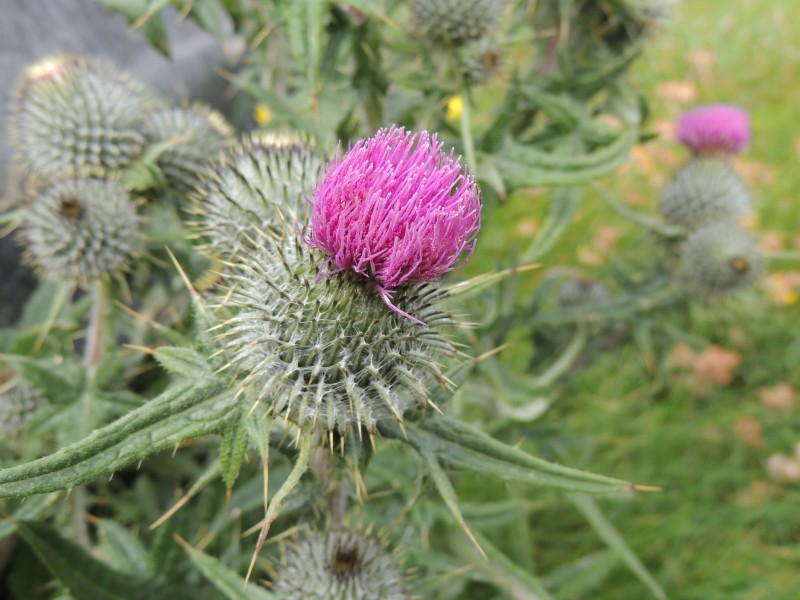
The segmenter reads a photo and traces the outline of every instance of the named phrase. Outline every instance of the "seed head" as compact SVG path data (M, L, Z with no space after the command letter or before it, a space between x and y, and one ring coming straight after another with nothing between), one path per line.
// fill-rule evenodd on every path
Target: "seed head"
M734 155L743 150L749 143L750 139L749 116L744 110L730 105L718 104L697 107L686 112L682 115L678 123L676 136L679 142L691 149L693 153L702 155L711 154Z
M43 178L50 179L75 175L99 175L119 170L140 154L145 144L141 123L144 113L154 102L143 86L111 65L100 61L76 56L57 55L43 59L26 70L13 95L10 119L12 145L21 163Z
M680 272L681 278L686 285L695 292L704 296L718 296L730 294L745 288L754 283L760 273L762 260L754 238L734 222L723 221L709 224L697 229L684 242L681 251Z
M747 188L726 159L719 157L702 156L692 158L678 171L673 179L665 187L660 197L659 208L666 221L672 224L693 228L706 223L722 219L740 221L751 214L751 200Z
M43 278L58 280L72 280L82 283L125 270L136 249L138 219L134 205L123 186L113 181L93 179L71 179L58 182L46 189L34 199L28 210L23 224L22 235L28 258Z
M184 192L194 189L211 161L217 158L221 151L229 145L232 140L232 130L223 116L209 107L201 104L195 104L186 108L166 108L147 115L144 125L144 132L150 144L168 144L159 156L157 162L169 185L178 190Z
M427 320L425 328L388 309L370 281L351 270L337 271L319 279L318 273L325 268L327 257L304 241L301 227L308 222L312 205L306 200L319 176L319 163L309 148L293 145L267 147L246 145L219 167L205 192L196 198L206 237L212 240L207 249L222 258L220 288L208 292L216 301L217 341L243 397L266 406L272 416L285 418L303 427L319 427L345 435L352 429L374 431L380 419L401 420L409 407L426 405L431 384L448 385L438 363L443 356L453 354L453 347L440 331L452 323L450 317L436 306L445 293L432 282L402 286L394 299L398 306Z
M395 290L404 285L438 280L443 274L466 264L474 250L480 222L481 206L478 188L473 178L460 167L458 160L444 153L436 135L406 133L401 127L378 131L374 138L359 141L340 159L330 164L322 182L315 190L310 234L306 242L326 255L333 271L352 271L372 281L383 299L394 308L390 299Z
M372 535L342 531L325 533L311 532L299 540L286 552L277 568L277 576L272 586L277 596L284 600L405 600L409 597L405 590L404 577L395 555L386 550L381 540Z

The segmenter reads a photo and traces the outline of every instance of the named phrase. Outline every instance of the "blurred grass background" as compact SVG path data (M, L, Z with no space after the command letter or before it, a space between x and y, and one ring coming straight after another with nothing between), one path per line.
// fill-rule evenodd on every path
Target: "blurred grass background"
M691 310L690 332L724 349L717 354L689 356L685 368L672 368L666 377L651 371L632 345L613 349L569 379L561 399L545 418L546 423L585 443L579 467L637 482L662 486L664 491L640 495L632 501L600 501L605 511L673 599L791 600L800 596L800 484L772 478L765 464L773 453L792 455L800 437L800 413L795 392L800 386L800 307L797 300L799 262L770 261L756 290ZM648 127L661 135L635 151L629 164L601 183L635 210L656 215L659 190L687 155L672 139L672 125L683 110L697 104L719 102L741 105L752 114L753 145L735 162L755 197L759 217L756 229L765 249L797 250L800 246L800 212L796 190L800 189L800 101L800 15L795 0L709 2L681 1L671 24L655 37L633 72L635 84L651 102ZM641 230L612 213L596 194L588 189L582 210L566 237L544 260L544 269L532 278L540 282L551 265L573 265L604 281L609 270L606 258L611 252L635 262L648 240ZM603 547L567 501L534 511L531 524L537 569L543 573ZM546 215L545 195L519 196L491 213L482 236L478 270L492 266L502 248L517 244L523 251ZM647 591L620 565L589 597L615 600L648 598ZM702 363L726 362L731 382L698 384L696 374ZM763 399L775 385L786 392L783 404ZM514 344L503 355L513 363Z

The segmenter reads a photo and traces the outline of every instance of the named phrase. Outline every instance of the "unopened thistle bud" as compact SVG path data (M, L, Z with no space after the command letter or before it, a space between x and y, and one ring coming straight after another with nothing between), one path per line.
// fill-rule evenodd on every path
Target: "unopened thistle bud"
M559 289L557 299L558 305L563 308L571 308L579 306L585 306L589 307L594 306L608 302L610 297L607 287L600 282L586 279L571 278L565 281Z
M749 144L750 136L749 115L743 110L734 106L720 104L696 107L684 113L678 122L676 136L679 142L688 147L693 153L701 155L711 155L715 154L732 155L739 153Z
M483 37L479 39L468 42L458 51L458 63L461 74L466 82L478 84L487 82L496 74L500 66L500 49L496 42L491 37Z
M135 206L122 186L114 181L92 179L72 179L58 182L46 189L34 199L28 210L23 224L22 233L28 259L44 279L73 280L82 283L127 269L130 260L136 249L138 219Z
M231 144L233 134L232 130L223 116L209 107L201 104L195 104L187 108L168 108L157 111L147 116L144 125L144 131L149 143L165 145L156 162L164 175L168 185L180 191L184 192L194 189L198 184L209 163L217 158L221 151Z
M391 308L414 320L413 316L396 308L390 300L395 290L404 285L433 281L468 262L474 250L480 222L481 206L478 188L472 176L460 167L458 160L444 152L436 136L423 132L416 136L394 127L380 132L373 138L357 142L343 157L330 165L323 181L314 191L314 203L308 244L326 255L330 264L329 272L351 271L374 283L376 290Z
M0 383L0 436L11 436L23 431L37 411L47 404L47 400L40 390L24 380L11 378Z
M221 258L223 288L217 292L218 340L245 398L264 405L273 416L287 418L302 427L319 427L345 435L353 429L374 431L381 419L401 421L408 408L427 405L432 384L447 385L438 360L453 353L453 347L441 331L453 322L438 306L446 293L429 281L450 269L463 250L471 251L480 211L475 184L425 135L416 147L413 138L393 129L368 143L359 142L342 160L333 163L315 191L320 169L309 149L293 144L269 148L248 144L222 165L197 200L204 236L211 241L207 248ZM309 239L300 231L310 220L312 192L316 200ZM391 311L376 285L394 293ZM339 254L326 244L343 244Z
M410 7L412 26L419 36L435 44L456 46L493 34L502 15L504 0L412 0Z
M761 257L756 241L749 233L732 222L724 221L703 226L692 233L682 245L680 259L680 275L682 280L690 289L703 296L718 296L734 293L749 286L755 282L761 269Z
M380 540L373 535L361 534L348 531L325 533L311 532L295 542L283 556L276 570L276 578L272 585L273 592L283 600L405 600L409 597L405 589L404 575L396 556L388 551Z
M200 218L199 227L201 236L207 243L206 250L209 254L224 258L239 254L253 228L264 231L284 228L283 211L288 212L295 221L299 210L305 215L309 207L306 198L317 183L323 167L322 161L314 150L297 135L266 133L246 138L242 144L228 152L209 173L207 179L195 196L195 205ZM282 211L275 210L274 206L282 206Z
M56 55L47 58L27 68L13 95L10 121L13 147L20 161L42 178L50 179L78 174L96 175L121 169L140 154L145 144L141 123L144 112L153 102L142 85L112 66L100 61L81 57Z
M726 159L718 157L695 157L682 166L671 181L666 185L660 197L659 208L665 220L672 224L693 228L709 222L715 222L721 219L739 221L743 220L751 214L751 200L747 188Z

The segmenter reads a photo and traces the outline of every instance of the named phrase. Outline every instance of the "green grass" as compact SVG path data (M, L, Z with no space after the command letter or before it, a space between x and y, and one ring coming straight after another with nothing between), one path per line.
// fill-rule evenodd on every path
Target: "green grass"
M672 598L696 600L737 599L800 599L800 485L771 482L764 463L772 452L791 453L800 436L800 406L787 415L771 411L758 402L757 389L785 380L800 389L800 306L777 306L759 287L732 300L692 311L691 332L719 345L736 349L744 357L732 385L711 388L704 398L693 391L679 372L664 378L650 373L632 345L607 352L588 368L572 375L557 405L543 420L584 445L583 454L571 457L580 467L641 483L661 486L664 491L639 495L628 501L601 501L601 506ZM800 133L800 36L800 15L793 0L764 3L736 0L724 3L683 1L672 23L653 42L634 70L633 80L651 102L651 125L674 121L683 110L697 103L716 102L739 104L752 113L753 144L738 162L757 199L761 232L778 231L789 248L798 231L797 191L800 187L800 172L797 168ZM546 572L603 547L567 501L534 512L531 524L539 572ZM647 147L644 158L603 181L603 185L644 212L655 213L658 190L686 153L671 140L662 136ZM578 219L560 245L545 258L543 272L530 278L534 284L545 276L546 268L563 264L580 266L578 248L589 245L600 228L611 225L621 232L619 248L634 260L641 252L642 234L635 226L621 221L590 191ZM540 223L546 211L545 197L516 197L492 214L483 235L481 267L488 266L509 243L524 248L528 239L518 224L527 219ZM586 598L617 600L648 598L646 589L620 565ZM755 448L744 445L734 434L734 424L742 417L758 419L763 429L763 445ZM694 93L689 101L668 92L671 81ZM769 263L768 270L800 270L800 264ZM698 63L698 56L713 59L707 69ZM607 267L582 267L602 276ZM767 490L760 498L750 492L755 489Z

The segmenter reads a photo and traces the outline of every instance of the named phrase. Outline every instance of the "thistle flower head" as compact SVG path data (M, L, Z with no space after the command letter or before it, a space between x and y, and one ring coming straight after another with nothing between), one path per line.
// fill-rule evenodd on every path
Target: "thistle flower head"
M457 46L493 33L502 15L504 0L412 0L410 7L412 28L422 37L435 44Z
M721 104L696 107L684 113L678 121L676 136L679 142L691 149L696 154L713 154L734 155L744 149L750 141L749 117L747 112L735 106Z
M153 112L146 117L143 129L147 138L150 143L164 144L165 148L158 156L157 162L169 185L178 190L185 192L195 188L208 165L232 140L232 130L223 116L209 107L201 104L195 104L185 108L167 108Z
M29 207L23 224L22 233L28 259L44 278L60 280L71 279L81 283L126 269L136 249L138 219L134 203L130 199L124 187L113 181L94 179L70 179L61 181L49 187L36 197Z
M387 550L381 540L373 535L361 534L349 531L327 533L311 532L300 539L286 552L276 570L276 578L272 585L277 596L284 600L405 600L409 597L405 590L404 577L396 556Z
M664 188L659 199L659 208L666 221L672 224L693 228L703 224L723 219L740 221L751 214L751 201L749 193L743 182L725 158L710 156L698 156L690 159Z
M75 56L57 55L43 59L26 70L13 95L10 119L12 145L21 163L47 180L77 174L97 175L119 170L140 154L145 144L145 138L141 130L141 121L144 113L154 102L143 86L112 66L101 61Z
M754 238L746 231L732 221L722 221L706 225L697 229L685 240L681 249L680 272L681 278L686 285L695 292L704 296L718 296L730 294L745 288L754 283L761 269L761 256Z
M318 273L325 268L326 256L305 242L300 227L307 222L312 208L306 198L318 179L321 163L309 148L298 143L264 146L262 142L245 145L223 161L196 200L203 234L209 241L206 250L222 258L220 288L208 291L215 303L217 343L244 398L267 407L272 416L285 418L303 427L319 427L345 435L353 429L374 431L381 419L401 420L408 408L428 404L431 384L448 384L437 362L445 355L453 354L453 347L440 331L453 321L436 306L445 293L432 283L401 287L393 299L399 307L427 320L424 328L387 308L371 281L350 270L338 271L318 279Z
M330 164L322 182L315 190L310 233L306 243L323 252L336 271L353 271L373 281L385 301L391 306L390 296L399 286L436 280L445 273L466 264L474 250L480 222L481 206L478 188L473 178L460 167L452 152L446 155L436 137L423 131L415 136L399 128L378 131L375 137L357 142L342 158Z

